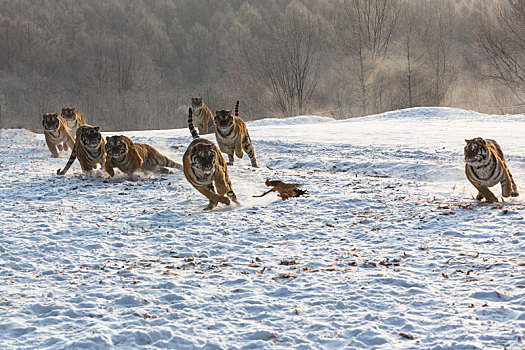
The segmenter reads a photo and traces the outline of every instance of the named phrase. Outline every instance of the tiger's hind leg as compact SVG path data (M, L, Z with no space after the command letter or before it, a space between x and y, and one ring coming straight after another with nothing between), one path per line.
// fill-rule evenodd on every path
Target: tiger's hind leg
M505 177L504 178L501 182L502 193L503 197L508 197L510 196L515 197L519 196L519 192L518 191L517 186L514 181L512 175L508 169L506 169Z
M250 159L252 167L258 168L258 165L256 160L255 155L254 149L250 138L248 135L245 135L242 140L242 146L244 150Z

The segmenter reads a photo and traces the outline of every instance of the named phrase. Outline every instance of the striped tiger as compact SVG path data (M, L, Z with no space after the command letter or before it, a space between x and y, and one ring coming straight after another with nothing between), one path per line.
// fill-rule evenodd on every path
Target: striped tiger
M250 159L252 167L258 167L252 142L248 132L248 130L243 120L238 116L239 102L238 100L235 107L235 115L231 114L230 110L217 110L214 118L215 126L215 133L217 142L221 151L228 154L228 161L227 165L234 165L234 153L238 158L242 158L244 150Z
M219 202L229 205L231 201L239 205L239 203L233 189L229 178L226 164L220 152L212 142L199 136L193 124L192 113L192 109L189 107L188 118L188 126L194 140L189 145L183 157L183 168L185 176L189 183L199 192L209 199L209 203L203 210L210 210L216 207ZM217 193L214 188L214 183L217 190Z
M204 103L202 97L191 98L191 106L194 112L194 117L195 123L198 129L200 134L204 135L209 133L213 133L215 128L213 116L210 110Z
M114 176L115 167L130 176L137 171L158 171L165 172L168 170L165 167L175 168L181 170L183 165L175 162L163 155L150 145L138 143L133 143L128 137L121 135L116 136L106 137L106 158L105 169L112 178Z
M517 187L509 170L506 164L505 158L501 148L495 140L478 137L470 140L465 139L464 155L466 164L465 169L466 175L468 179L479 192L475 199L482 200L484 197L489 203L498 202L497 198L488 188L500 183L503 197L516 197L519 195Z
M42 116L42 123L44 131L45 140L48 147L51 153L51 157L55 158L59 157L58 151L67 151L68 147L72 148L74 144L74 140L68 131L65 120L56 113L47 113Z
M71 136L75 138L77 130L79 127L86 124L85 120L81 112L74 108L62 108L61 116L66 122L68 130Z
M86 172L97 168L97 164L100 164L103 169L106 160L105 143L100 131L100 127L96 126L82 125L77 130L76 139L69 159L63 170L57 169L57 175L64 175L70 168L76 158L79 162L83 171Z

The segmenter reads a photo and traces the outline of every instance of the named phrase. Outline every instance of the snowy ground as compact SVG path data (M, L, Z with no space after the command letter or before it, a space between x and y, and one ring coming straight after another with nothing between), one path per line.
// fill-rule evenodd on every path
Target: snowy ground
M97 349L115 348L236 349L273 348L322 349L525 348L525 207L525 156L523 146L525 116L489 116L455 109L420 108L343 121L314 117L300 117L284 120L263 120L248 124L261 168L252 169L246 156L228 169L241 207L221 206L213 212L200 211L208 202L187 183L182 173L140 175L134 182L121 175L109 180L100 170L92 178L85 178L77 162L63 178L54 173L65 164L69 155L63 152L60 159L51 159L42 135L22 130L0 130L0 348ZM475 190L465 178L462 153L465 138L492 137L501 144L522 196L494 205L475 202ZM178 162L191 139L188 129L124 133L134 140L151 144ZM265 178L303 183L310 196L283 202L273 194L258 199L251 196L266 191Z

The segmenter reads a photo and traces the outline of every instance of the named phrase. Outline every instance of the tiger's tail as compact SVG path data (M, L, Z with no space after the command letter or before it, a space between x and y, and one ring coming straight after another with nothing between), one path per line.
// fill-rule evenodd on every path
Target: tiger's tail
M182 170L183 168L182 164L180 164L166 157L163 158L165 158L164 161L165 161L164 164L159 164L159 165L172 168L175 168L179 170Z
M66 165L62 170L58 169L57 171L57 175L65 175L75 160L75 159L77 155L77 146L78 142L79 141L75 142L69 159Z
M199 135L194 126L192 116L192 109L190 106L188 114L188 127L191 133L193 138L195 139L199 138Z
M236 102L234 114L235 116L239 116L239 100Z

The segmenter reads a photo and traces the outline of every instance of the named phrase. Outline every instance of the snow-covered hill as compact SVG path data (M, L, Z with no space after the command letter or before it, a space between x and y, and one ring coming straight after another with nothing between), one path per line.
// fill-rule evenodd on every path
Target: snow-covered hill
M208 201L187 183L182 173L138 175L138 181L128 181L124 174L110 179L99 170L90 178L85 178L77 162L63 178L54 173L66 163L69 153L52 160L41 135L22 130L0 130L0 349L25 348L115 348L232 349L279 348L322 349L525 348L525 210L523 200L525 193L524 115L490 116L461 110L441 108L420 108L343 121L310 116L248 123L261 169L252 169L246 156L228 169L241 205L202 212ZM522 196L494 205L475 202L475 192L464 175L463 153L464 139L479 136L496 139L502 147ZM134 140L151 144L179 162L191 138L187 129L124 133ZM262 198L251 197L268 189L263 184L266 178L303 183L310 197L282 201L272 194Z

